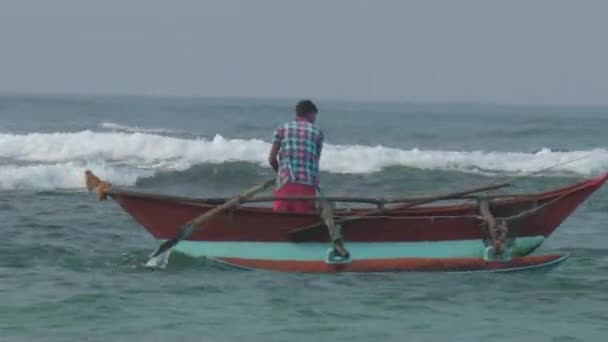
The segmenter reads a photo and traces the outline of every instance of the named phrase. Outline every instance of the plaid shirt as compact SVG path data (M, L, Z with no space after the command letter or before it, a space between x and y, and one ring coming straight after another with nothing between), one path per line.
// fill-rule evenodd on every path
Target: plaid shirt
M277 127L275 131L273 139L273 144L281 145L278 155L279 163L278 178L279 188L287 183L297 183L314 186L319 183L319 161L321 154L324 136L320 129L308 121L298 119Z

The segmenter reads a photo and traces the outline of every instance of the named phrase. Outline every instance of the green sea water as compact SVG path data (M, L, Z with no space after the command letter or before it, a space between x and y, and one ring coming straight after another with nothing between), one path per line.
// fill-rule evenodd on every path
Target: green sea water
M143 268L149 253L159 244L113 201L100 202L83 188L82 170L89 168L117 184L166 193L206 197L230 196L265 179L271 172L264 162L274 127L291 117L292 100L193 99L122 97L57 97L1 96L0 101L0 219L3 234L0 243L0 341L326 341L606 341L608 325L608 192L604 187L590 197L535 253L568 252L572 256L560 266L546 270L503 274L392 273L382 274L299 274L237 270L174 253L166 269ZM344 103L319 101L319 121L328 141L321 164L323 191L336 195L399 196L438 193L482 185L516 177L512 192L526 192L558 187L608 171L607 110L600 108L569 108L450 104ZM582 155L587 158L528 177L523 175Z

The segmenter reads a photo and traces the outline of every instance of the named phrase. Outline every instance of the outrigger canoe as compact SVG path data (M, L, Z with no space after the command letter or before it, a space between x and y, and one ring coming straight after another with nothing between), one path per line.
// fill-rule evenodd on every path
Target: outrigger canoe
M455 196L442 196L404 200L350 199L354 202L375 203L376 209L358 208L335 209L331 212L332 220L322 220L318 213L278 213L267 207L244 205L248 202L271 201L273 197L246 200L241 195L231 206L227 206L228 199L206 199L172 196L114 187L87 170L86 179L89 190L97 188L100 199L112 198L159 242L166 243L177 236L186 237L173 246L173 250L196 258L202 257L241 268L296 272L486 271L507 271L534 268L557 264L569 256L564 253L531 255L579 205L606 182L608 174L553 190L529 194L495 195L465 195L479 191L463 192ZM191 230L184 236L184 226L202 216L206 216L206 221L199 229ZM337 254L333 243L339 240L348 251L347 255ZM439 205L418 205L449 198L459 202ZM349 201L349 199L326 197L327 201ZM397 206L389 207L385 205L397 202Z

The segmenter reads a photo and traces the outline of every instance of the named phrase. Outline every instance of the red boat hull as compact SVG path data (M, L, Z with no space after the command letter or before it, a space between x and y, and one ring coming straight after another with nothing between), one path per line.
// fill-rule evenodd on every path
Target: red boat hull
M484 235L481 228L482 221L478 214L477 205L469 203L460 205L418 207L406 210L390 210L382 214L366 217L342 224L343 238L348 242L410 242L484 239ZM187 239L193 241L288 242L328 242L330 237L325 229L314 230L309 233L299 236L296 241L289 232L299 228L319 223L319 215L313 214L277 213L268 208L240 207L219 214L205 224L204 228L194 233ZM608 174L570 186L547 192L493 201L491 208L495 217L505 217L515 215L530 209L542 207L529 215L509 222L509 229L519 237L534 236L548 236L584 201L606 181ZM178 198L152 196L128 191L112 190L109 194L157 239L164 240L175 237L181 226L187 222L216 206L198 203L195 199L189 200ZM354 210L342 215L359 215L366 211Z

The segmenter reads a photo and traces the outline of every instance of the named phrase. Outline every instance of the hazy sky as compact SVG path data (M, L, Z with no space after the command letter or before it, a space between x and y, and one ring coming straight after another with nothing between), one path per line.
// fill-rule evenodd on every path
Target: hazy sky
M89 93L172 95L294 97L444 101L574 104L608 104L608 1L460 0L432 1L279 0L205 1L54 0L26 1L0 0L0 92Z

